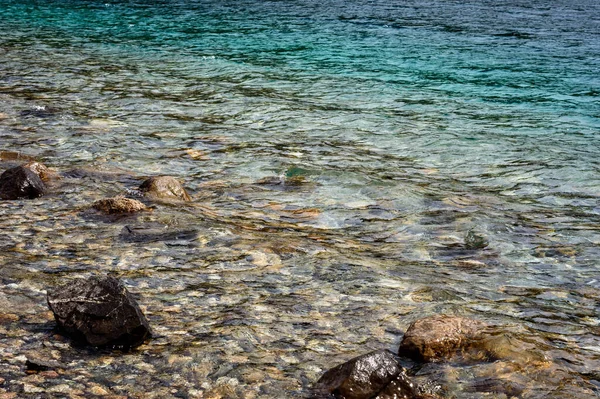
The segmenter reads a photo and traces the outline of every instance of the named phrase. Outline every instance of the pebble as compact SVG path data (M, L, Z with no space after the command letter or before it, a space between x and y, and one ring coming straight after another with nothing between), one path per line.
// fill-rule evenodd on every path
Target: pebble
M110 393L100 386L96 385L92 387L91 387L89 391L89 392L93 394L93 395L104 396L109 394Z
M62 384L51 387L46 391L56 393L61 393L66 394L71 392L72 391L71 387L67 384Z
M56 371L52 370L48 371L44 371L40 372L40 375L44 377L49 379L58 378L59 376L59 375Z
M40 387L35 386L26 383L26 384L23 385L23 391L26 393L40 393L45 391L45 389Z
M4 313L0 313L0 323L4 323L13 322L20 320L18 316L14 314Z

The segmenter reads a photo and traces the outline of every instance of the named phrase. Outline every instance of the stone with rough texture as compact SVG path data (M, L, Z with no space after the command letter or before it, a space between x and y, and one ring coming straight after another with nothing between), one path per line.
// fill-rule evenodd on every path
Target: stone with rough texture
M380 394L390 397L413 399L419 398L417 391L406 375L404 370L398 363L395 357L390 351L380 350L359 356L329 370L317 381L315 388L315 398L331 396L342 399L365 399L374 398Z
M112 198L108 198L96 201L93 203L92 207L100 211L108 214L131 213L141 211L147 209L144 204L137 200L124 197L114 197Z
M47 181L53 178L57 178L58 175L50 170L50 169L43 164L39 162L35 161L32 161L22 166L29 169L38 175L42 181Z
M74 339L98 347L109 347L127 350L140 345L144 340L150 336L150 328L146 319L135 300L120 280L109 276L94 276L86 279L78 279L48 292L47 299L58 325Z
M46 189L45 185L37 174L27 167L19 166L7 170L0 175L0 199L11 200L22 198L34 199L43 195Z
M418 361L433 362L439 361L453 357L457 352L470 346L472 341L477 338L487 325L480 321L462 317L443 315L435 315L418 320L411 324L405 334L399 348L399 356L408 357Z
M142 183L138 189L150 197L161 199L187 201L191 201L191 198L178 180L170 176L158 176L149 178Z

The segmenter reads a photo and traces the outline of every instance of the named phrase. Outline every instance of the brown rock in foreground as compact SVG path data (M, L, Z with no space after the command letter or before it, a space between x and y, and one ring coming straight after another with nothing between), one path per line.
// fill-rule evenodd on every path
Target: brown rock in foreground
M94 276L86 279L76 279L61 287L48 291L47 300L59 326L75 340L99 347L108 347L126 350L141 345L150 335L150 328L146 319L135 300L120 280L109 276Z
M7 170L0 175L0 199L11 200L23 198L32 199L42 196L46 192L46 187L38 175L29 168L23 166L19 166Z
M342 399L368 399L377 397L390 398L419 399L423 397L419 395L416 388L391 352L384 350L369 353L352 359L325 372L315 385L314 398L323 398L330 397Z
M131 213L141 211L147 209L147 208L144 204L137 200L124 197L114 197L95 201L91 207L108 214Z
M435 362L453 357L457 352L470 346L471 342L478 336L487 325L480 321L461 317L444 315L435 315L418 320L411 324L406 332L402 341L398 352L399 356L408 357L418 361L431 362Z
M179 181L171 176L157 176L146 179L140 186L139 189L147 195L154 198L172 200L191 201L191 198Z

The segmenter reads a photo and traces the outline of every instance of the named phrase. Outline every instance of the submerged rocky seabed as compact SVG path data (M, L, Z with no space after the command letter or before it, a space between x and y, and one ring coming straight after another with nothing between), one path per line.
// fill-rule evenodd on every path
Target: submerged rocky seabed
M376 357L389 365L388 380L375 390L385 399L386 384L403 385L405 376L428 393L445 398L597 398L600 394L600 255L599 156L600 142L598 61L600 56L599 4L590 0L545 2L383 1L138 1L4 0L0 6L0 171L38 161L49 167L47 172L31 164L48 188L39 199L0 199L0 398L306 398L325 394L339 380L326 371L353 359L337 371ZM153 337L129 352L78 346L59 330L46 297L67 283L99 274L119 278L145 314ZM450 315L482 328L454 339L452 351L417 354L404 340L432 336L416 328L437 315ZM185 185L190 198L168 199L148 197L151 176L171 176Z
M423 206L408 213L402 206L402 198L348 198L346 203L331 206L322 191L329 177L293 164L277 174L246 182L208 176L180 176L192 193L191 201L146 200L148 208L132 214L103 212L91 206L99 200L116 195L134 195L146 177L101 159L93 163L71 162L36 151L37 143L19 152L1 151L1 170L37 159L52 167L47 194L37 199L0 201L2 241L0 307L1 397L140 397L256 398L309 397L318 379L327 369L368 351L386 349L395 352L409 324L434 314L463 315L497 325L499 329L485 342L485 350L434 363L405 362L415 382L443 397L469 398L504 397L536 398L597 397L598 387L598 292L592 269L586 270L588 245L566 244L556 238L557 219L591 235L597 229L568 216L525 212L498 212L507 204L490 195L440 191L423 193ZM137 299L153 328L153 338L129 353L76 346L58 330L46 302L46 291L76 278L108 273L121 278ZM179 149L176 158L207 164L224 155L247 156L247 147L228 137L209 137L201 160L195 148ZM23 113L2 116L3 135L39 143L44 127L23 130ZM419 187L438 184L437 171L413 169L403 185ZM85 132L109 134L114 125L104 120L101 131L91 122ZM496 211L494 225L480 225L481 215ZM519 244L505 241L518 233ZM152 172L165 172L169 165L161 165ZM572 274L551 273L555 270L569 269Z

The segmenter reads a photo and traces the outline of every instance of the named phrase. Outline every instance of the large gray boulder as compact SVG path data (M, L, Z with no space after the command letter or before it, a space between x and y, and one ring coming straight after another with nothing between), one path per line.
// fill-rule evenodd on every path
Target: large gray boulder
M94 276L86 279L76 279L61 287L48 291L47 300L59 326L75 340L97 347L108 347L128 350L142 344L150 335L150 327L144 315L135 300L120 280L110 276Z
M41 196L46 192L46 187L40 177L35 172L28 168L23 166L18 166L4 171L0 176L0 198L6 200L13 200L22 198L33 199Z

